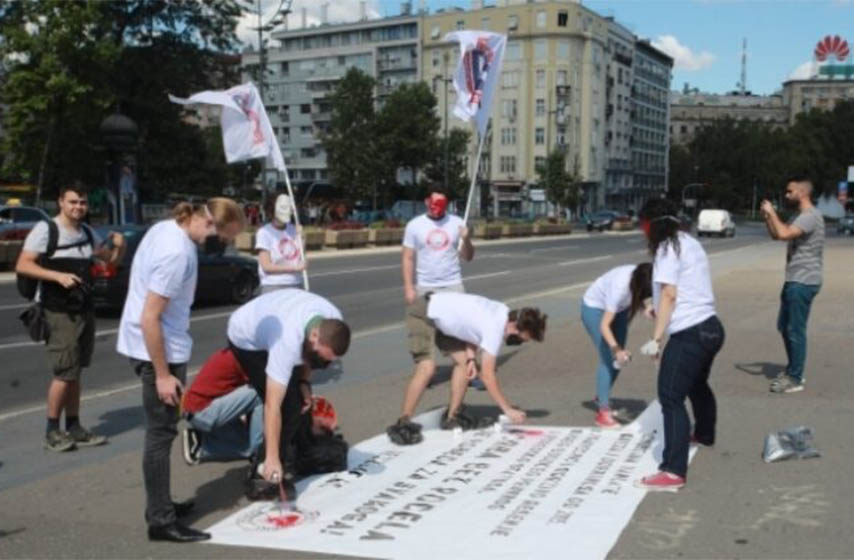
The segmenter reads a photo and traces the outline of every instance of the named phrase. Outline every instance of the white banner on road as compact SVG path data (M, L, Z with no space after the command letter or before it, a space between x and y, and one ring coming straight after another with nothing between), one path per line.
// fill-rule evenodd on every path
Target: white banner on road
M212 543L370 557L435 560L439 558L566 558L605 558L646 493L632 485L634 480L656 470L661 454L663 434L659 404L655 402L632 424L616 432L591 428L519 426L499 431L490 428L457 435L437 429L440 410L418 418L425 426L423 443L407 447L396 446L383 434L352 447L349 458L350 471L314 477L298 485L299 495L295 510L282 512L272 502L255 503L211 527Z

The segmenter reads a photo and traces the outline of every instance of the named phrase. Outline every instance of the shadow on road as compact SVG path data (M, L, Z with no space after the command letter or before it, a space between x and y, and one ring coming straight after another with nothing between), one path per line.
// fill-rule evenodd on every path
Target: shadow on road
M427 387L428 389L443 383L449 382L453 369L453 364L437 366L436 371L429 383ZM499 372L500 376L500 368L511 359L512 359L519 350L518 349L508 353L501 354L496 360L496 368Z
M13 535L27 531L26 530L26 528L21 528L9 530L4 530L0 529L0 539Z
M745 373L756 376L761 375L770 380L775 378L786 370L786 366L781 364L777 364L766 362L754 362L750 363L738 363L734 365L736 369Z
M142 406L131 406L115 410L107 411L99 417L99 423L89 428L97 434L109 437L113 437L117 435L134 429L143 425L144 421L144 414Z
M240 466L229 469L219 478L207 482L197 488L195 498L195 506L191 513L186 517L186 522L192 524L200 518L213 512L222 510L231 512L236 509L240 501L244 496L244 481L247 471L246 462L241 462Z

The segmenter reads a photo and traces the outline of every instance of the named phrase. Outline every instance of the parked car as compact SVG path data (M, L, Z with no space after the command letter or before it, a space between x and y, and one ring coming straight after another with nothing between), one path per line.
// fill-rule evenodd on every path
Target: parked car
M854 214L848 214L840 219L837 224L837 233L845 233L849 235L854 235Z
M230 246L223 255L206 255L200 252L198 256L199 269L195 301L207 301L230 302L241 304L252 298L259 284L257 261L240 255ZM125 226L103 226L95 229L103 239L112 231L120 231L124 236L127 243L127 249L119 265L94 264L91 270L94 282L93 287L93 298L96 307L117 309L123 305L128 290L130 269L133 257L148 226L134 225Z
M4 206L0 208L0 240L5 239L14 234L22 240L37 222L50 219L50 216L44 211L38 208L25 206Z
M595 229L601 232L605 230L611 230L613 227L614 221L622 217L623 215L616 211L602 210L594 213L586 218L586 227L588 232L592 231Z
M700 211L697 222L697 233L698 237L706 235L708 236L715 235L722 237L735 237L736 227L731 215L728 211L720 209L704 209Z

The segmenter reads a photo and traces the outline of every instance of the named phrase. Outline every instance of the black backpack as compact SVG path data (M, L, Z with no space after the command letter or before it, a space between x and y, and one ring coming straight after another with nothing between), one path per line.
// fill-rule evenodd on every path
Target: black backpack
M53 219L46 220L48 227L48 241L45 253L41 255L38 260L39 264L43 265L45 261L51 258L58 249L69 249L89 245L94 249L94 236L89 226L85 224L80 224L86 236L86 240L58 247L59 230L58 226ZM16 281L18 290L21 296L28 300L32 301L35 297L40 281L38 279L16 273Z

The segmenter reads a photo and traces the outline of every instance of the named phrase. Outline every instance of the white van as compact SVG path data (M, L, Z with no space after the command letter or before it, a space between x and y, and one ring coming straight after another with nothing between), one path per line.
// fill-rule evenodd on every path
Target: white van
M734 237L736 229L735 224L729 212L721 209L704 209L699 213L697 225L697 236L710 235L718 235L722 237Z

